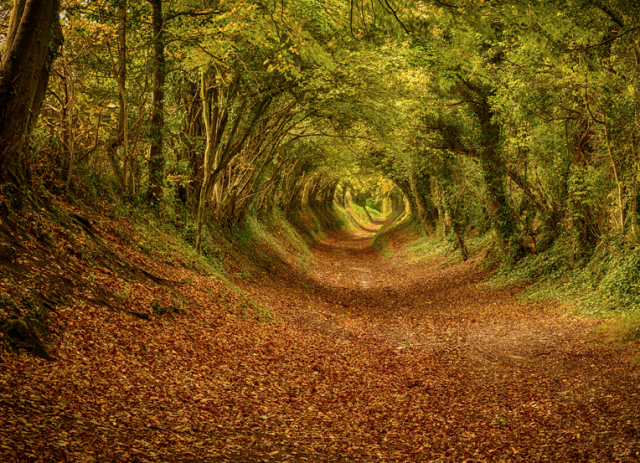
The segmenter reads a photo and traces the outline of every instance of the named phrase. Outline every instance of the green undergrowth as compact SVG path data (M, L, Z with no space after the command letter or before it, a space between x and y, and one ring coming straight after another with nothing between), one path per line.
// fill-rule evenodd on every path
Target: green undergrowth
M458 264L463 262L462 255L455 239L448 237L444 238L425 235L424 232L420 237L409 242L404 250L410 262L428 262L437 259L445 258L441 265L445 267ZM468 236L465 242L469 252L470 256L483 255L487 249L491 246L493 239L490 235L485 235L481 236ZM478 266L478 270L482 270L486 264L481 260Z
M640 311L633 311L608 320L604 323L598 326L595 331L600 337L604 343L618 347L624 346L630 343L636 343L640 342ZM632 363L636 364L640 364L640 352L636 352L631 359Z
M334 207L336 217L339 221L341 225L341 230L350 231L355 231L361 229L361 227L354 217L350 211L348 207L344 207L336 204Z
M89 221L106 219L107 226L126 243L146 254L162 262L187 268L220 278L227 276L251 279L258 274L268 274L279 268L286 271L289 265L306 272L314 262L309 246L327 235L330 231L348 228L347 214L338 208L330 207L305 207L297 210L288 218L280 209L258 216L251 214L230 229L210 220L203 227L202 256L195 252L196 232L196 214L186 207L174 196L168 194L156 208L149 209L143 201L122 200L105 185L96 186L92 184L81 198L73 198L74 207L78 207Z
M289 219L304 239L309 244L319 241L333 231L349 229L353 226L348 217L348 213L341 207L333 204L325 207L317 207L313 208L309 206L296 210Z
M248 261L241 258L251 253L255 259L257 249L266 260L272 250L279 251L283 241L278 239L286 230L288 222L270 217L264 217L259 220L254 217L250 217L232 232L213 222L207 222L203 228L203 253L199 256L195 249L195 224L195 215L183 218L184 222L167 221L164 213L142 207L131 212L128 217L132 222L132 231L127 240L129 244L151 257L156 258L169 265L179 265L203 275L212 276L225 285L213 293L206 288L200 288L211 293L211 299L226 307L230 313L241 318L254 318L260 322L277 323L278 319L273 313L249 297L244 291L231 281L228 277L252 278L259 267L247 265ZM232 271L234 267L230 261L246 265L239 274ZM228 296L235 293L235 299ZM300 245L298 249L305 250Z
M214 275L224 274L223 260L224 255L218 243L223 230L214 223L207 223L203 229L203 252L201 256L195 252L196 232L196 214L185 207L181 202L171 195L167 195L156 207L150 207L142 197L124 198L114 193L114 187L104 180L99 182L94 177L83 177L83 183L78 182L68 197L63 200L89 223L101 224L107 232L112 234L122 242L162 262L177 265L204 273ZM51 218L67 217L59 222L65 227L70 228L67 215L56 212L64 208L57 208L54 204L51 210Z
M525 300L556 301L568 307L574 314L604 320L594 333L606 344L617 346L635 343L640 348L640 246L630 246L617 241L603 242L587 256L577 257L575 250L560 238L548 251L535 255L528 255L516 262L508 261L500 254L492 234L488 233L480 236L467 236L466 242L470 255L477 259L475 267L478 272L493 270L484 284L494 288L526 287L519 297ZM445 267L463 262L455 240L450 237L428 237L413 218L405 218L377 235L374 241L374 247L386 255L390 239L403 244L402 251L410 262L426 262L444 258L440 265ZM640 363L640 352L631 359L635 363Z
M415 226L415 222L411 216L407 214L394 214L392 213L388 219L390 221L382 227L373 238L372 243L372 247L381 254L383 258L388 259L392 257L394 253L393 249L391 245L391 241L406 243L419 236L419 232Z
M240 274L234 275L251 280L254 270L264 274L284 266L290 265L304 271L308 270L313 263L313 256L303 235L289 222L281 211L274 211L269 214L260 217L250 216L235 228L229 236L230 244L236 251L235 256L240 263Z
M173 216L169 221L164 213L139 207L130 209L123 215L130 223L129 231L121 234L123 240L144 253L171 265L177 264L205 275L213 276L225 285L223 291L216 300L222 304L231 304L223 294L229 292L239 295L241 303L228 308L229 312L241 317L252 317L265 322L277 322L275 315L246 295L231 279L252 280L259 276L269 276L278 271L288 272L291 267L306 272L314 262L306 237L279 210L260 216L250 215L231 230L213 222L206 223L203 230L203 255L198 255L195 250L195 222L195 216L182 215L177 222ZM326 225L325 218L320 226Z
M617 241L604 241L589 254L580 256L563 240L558 240L555 245L545 252L534 255L529 255L514 263L506 262L497 269L490 281L494 286L505 286L524 285L529 286L524 297L535 298L545 298L552 297L565 302L572 302L578 312L586 315L603 318L640 311L640 247L626 245Z
M277 316L248 296L236 283L262 276L269 278L276 273L306 272L314 264L309 245L333 231L349 227L348 214L343 210L330 207L300 209L289 218L279 210L257 217L251 214L242 223L230 228L208 221L204 226L202 256L195 251L196 217L173 198L167 198L152 208L141 198L121 198L106 184L77 185L68 196L55 196L44 189L36 204L28 202L21 206L18 214L12 205L15 201L0 190L0 244L8 259L21 264L1 266L0 287L0 348L42 350L40 356L48 358L45 347L49 334L48 327L52 318L56 316L56 306L73 306L76 302L75 288L83 287L90 304L98 303L111 309L147 320L157 317L174 318L190 312L188 297L175 288L171 277L160 277L180 268L211 279L213 285L200 285L192 290L209 292L212 299L240 318L254 318L260 322L277 323ZM157 289L165 296L159 299L153 297ZM178 284L190 284L190 278L180 280ZM36 275L26 284L25 275Z
M294 211L288 218L282 211L276 210L260 216L251 215L235 227L231 233L223 237L226 243L227 267L234 277L251 280L258 276L269 278L279 271L288 275L298 272L307 273L314 264L314 258L309 246L324 238L332 231L348 229L350 225L344 210L335 206L323 207L306 207Z
M385 258L390 258L393 254L392 243L402 243L405 251L417 241L423 238L424 232L415 219L408 214L395 214L396 218L394 221L392 213L388 223L383 226L373 239L372 246L375 249Z
M510 261L500 254L493 235L489 233L480 236L470 235L465 238L471 256L478 258L476 266L478 272L494 269L484 284L495 288L518 287L526 288L520 297L526 300L554 300L571 307L575 314L609 320L603 329L612 331L605 337L635 341L640 331L640 246L633 246L614 240L604 241L589 254L582 251L582 256L564 239L560 239L546 252L526 256L516 262ZM462 260L455 238L428 237L413 218L405 218L377 235L373 245L383 250L390 239L405 243L402 250L411 262L425 262L444 257L443 266L459 264Z
M203 255L198 255L195 248L195 233L191 233L190 227L184 228L163 221L150 211L139 216L140 220L135 222L134 227L137 233L137 240L130 241L142 251L148 255L157 257L166 263L179 264L186 268L190 268L202 273L220 276L225 274L225 269L223 263L223 255L221 248L215 246L217 239L223 232L214 224L208 224L203 227Z
M365 208L353 202L349 202L344 206L335 205L335 213L343 219L344 224L343 229L353 231L361 229L374 230L378 228L379 224L372 222L371 218L376 221L381 220L393 221L394 218L385 217L383 213L376 209L367 205Z
M529 255L516 262L504 262L486 283L494 287L525 286L526 288L521 297L526 300L555 300L569 307L575 315L604 320L595 333L606 343L616 346L632 343L640 346L639 336L640 330L640 247L630 245L619 240L602 240L598 246L588 253L583 250L576 250L563 236L548 251L533 255ZM640 360L640 355L636 355L633 361L637 364Z
M372 248L376 250L384 259L389 259L394 255L393 250L389 243L388 236L384 233L378 233L374 238L372 242Z
M375 220L383 220L384 218L382 212L372 207L368 206L366 206L367 211L368 211L370 216Z
M347 208L349 213L352 215L353 219L359 227L366 228L374 228L375 226L371 221L364 208L352 202Z

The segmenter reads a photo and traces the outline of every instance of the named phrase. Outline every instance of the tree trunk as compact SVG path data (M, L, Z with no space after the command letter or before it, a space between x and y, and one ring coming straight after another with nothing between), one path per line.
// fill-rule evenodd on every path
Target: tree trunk
M165 161L163 152L164 132L164 88L166 77L165 49L163 31L162 0L150 0L152 11L153 49L154 53L153 60L153 75L152 104L150 122L150 131L151 143L149 151L149 176L147 196L150 201L154 203L161 199Z
M407 201L409 205L409 213L414 217L418 215L418 208L415 197L412 193L410 181L405 179L395 179L395 183L404 196ZM394 203L394 211L397 209Z
M452 221L452 228L456 238L458 247L459 247L463 261L467 261L469 258L469 252L464 240L463 234L458 224L454 218Z
M28 139L35 126L45 94L52 64L63 39L59 21L58 2L54 0L14 0L7 36L0 66L0 176L10 179L19 184L24 183L26 168L24 155L28 144Z
M203 117L205 125L206 137L206 145L204 157L204 174L203 183L200 192L197 220L196 247L196 251L200 256L202 253L202 230L204 219L208 186L211 174L211 157L213 130L211 118L210 101L211 92L207 89L207 81L204 69L201 73L201 95L203 107Z
M507 198L505 186L506 174L505 164L500 154L500 124L494 120L493 108L488 100L492 90L482 87L468 86L476 91L473 95L475 99L471 106L478 119L481 129L479 156L489 199L488 206L491 216L492 224L503 251L508 255L512 252L512 242L515 232L515 227Z
M129 132L128 121L128 102L126 92L126 87L127 69L126 65L127 43L126 33L127 19L127 1L123 0L121 7L118 43L118 61L117 66L109 48L113 75L117 84L119 104L118 132L116 136L107 146L107 150L113 170L122 191L127 191L127 176L129 172L129 155L128 136ZM117 154L117 149L121 144L123 147L122 167L121 168Z
M410 182L416 208L416 212L419 218L424 230L429 236L433 234L434 230L433 220L433 205L428 203L427 199L423 193L425 188L429 186L429 176L424 174L420 175L412 170L410 177Z

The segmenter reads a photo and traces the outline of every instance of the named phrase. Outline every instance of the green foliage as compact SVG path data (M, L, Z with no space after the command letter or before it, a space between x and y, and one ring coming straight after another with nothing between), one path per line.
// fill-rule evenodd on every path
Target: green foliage
M493 282L501 286L522 285L526 285L536 283L540 285L548 283L553 285L562 280L571 269L571 254L567 251L566 242L562 240L558 240L550 249L543 253L532 255L527 255L517 262L513 262L500 266L493 276Z
M601 294L612 305L636 307L635 247L638 243L639 115L638 48L640 8L618 0L601 3L567 0L553 3L467 2L455 8L445 3L410 4L295 0L286 3L165 1L161 41L151 26L151 4L137 0L128 0L125 23L121 2L90 4L72 1L63 5L65 42L54 67L41 117L32 135L30 154L24 160L33 173L33 185L92 206L109 204L104 213L130 220L141 213L149 223L113 230L124 240L137 241L139 249L163 259L179 246L189 256L198 237L195 208L204 184L205 113L213 115L212 179L202 197L206 224L202 236L204 261L194 256L187 265L202 265L214 273L221 272L229 236L247 248L261 242L271 250L270 262L275 266L286 242L300 253L300 267L310 263L302 242L320 239L328 230L370 223L387 215L406 216L430 238L441 237L443 252L461 254L484 247L487 265L504 264L497 277L503 281L548 282L567 279ZM147 210L150 146L162 138L162 197ZM11 210L24 208L28 189L17 189L4 206ZM164 118L160 133L149 130L161 95ZM167 245L151 238L155 229L181 237ZM33 229L38 242L49 243L49 229ZM282 213L308 230L302 236L288 225ZM160 44L167 63L157 64L155 54ZM161 88L156 88L159 69L165 71Z
M384 233L377 233L372 242L372 248L382 255L386 259L390 259L393 255L393 250L389 245L387 235Z
M635 247L630 247L617 238L600 242L589 258L584 258L580 249L570 247L571 242L568 236L556 241L553 247L543 253L527 256L516 263L502 265L493 275L491 284L499 286L532 285L525 293L525 297L536 298L557 298L570 304L583 313L603 317L640 310L640 251Z
M596 332L602 336L607 344L611 345L620 346L640 339L640 312L636 311L632 311L617 318L608 320L607 322L599 326ZM640 359L638 354L632 359L632 363L637 364Z

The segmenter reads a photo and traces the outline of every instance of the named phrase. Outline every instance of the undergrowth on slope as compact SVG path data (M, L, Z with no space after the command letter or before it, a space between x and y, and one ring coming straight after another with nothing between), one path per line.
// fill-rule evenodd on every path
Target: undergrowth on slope
M449 235L444 237L427 235L422 225L418 219L410 215L406 215L384 227L374 239L373 246L382 251L388 246L388 239L403 244L403 250L410 262L421 262L430 261L437 258L445 258L443 265L453 265L463 261L455 238ZM491 248L493 239L490 234L480 235L470 234L465 241L471 255L480 254Z
M331 205L326 207L314 208L307 206L293 212L293 214L288 218L308 244L316 242L327 236L331 231L349 229L351 225L343 208L336 205Z
M534 298L554 297L563 301L574 302L581 313L598 317L606 317L640 310L640 248L627 246L618 241L603 242L588 256L578 256L566 244L563 240L558 240L550 249L543 253L527 256L515 263L505 263L498 268L491 280L491 284L498 286L525 285L529 286L524 296Z
M228 312L240 317L254 318L260 322L277 323L276 317L268 310L251 299L232 282L233 278L252 279L257 275L267 276L275 272L308 271L314 261L308 245L330 231L347 226L346 215L328 208L318 210L309 208L296 213L303 226L311 224L307 233L301 232L279 210L260 217L249 215L245 221L230 229L209 221L205 224L202 256L195 252L195 215L185 207L177 208L177 198L168 197L155 207L150 207L140 198L122 198L114 193L111 184L88 177L75 183L70 194L61 196L44 189L37 203L23 203L18 214L13 206L17 199L0 191L0 255L2 269L0 284L0 345L17 352L27 350L47 359L51 357L45 348L51 337L61 335L49 329L60 307L74 307L80 304L96 305L143 320L166 317L171 319L193 312L189 298L174 285L191 285L191 277L175 281L175 274L191 273L212 282L193 291L212 291L210 300L229 305ZM34 275L27 283L24 275Z
M372 248L376 250L384 259L390 259L393 255L393 251L389 244L389 242L386 233L378 233L375 237L372 243Z
M629 247L618 241L602 241L590 255L578 256L561 238L547 251L537 254L527 255L515 262L502 260L503 256L496 249L495 238L488 233L480 236L472 235L465 238L470 254L476 258L476 267L479 272L489 272L489 278L483 283L494 288L525 287L520 297L526 300L555 300L570 307L577 314L606 320L598 332L609 344L635 342L640 334L640 247ZM376 236L373 246L386 256L390 255L389 239L403 243L403 251L410 262L425 262L445 258L441 265L448 266L462 262L456 241L450 237L443 238L427 236L416 220L406 219L394 223Z
M350 203L348 207L348 212L356 223L360 228L369 229L375 226L369 219L369 217L365 211L364 208L354 203Z
M576 314L604 320L604 322L596 332L606 343L617 345L637 341L640 328L640 247L630 246L615 238L601 241L595 249L589 253L574 249L565 238L561 236L548 251L532 255L528 255L516 262L505 262L497 268L487 283L494 287L524 286L526 288L521 297L527 300L555 300L571 308Z
M372 207L368 206L366 206L367 211L368 211L370 216L375 220L383 220L384 218L382 212Z
M231 242L237 246L240 253L244 256L250 256L254 262L262 262L263 266L276 267L284 263L300 268L304 271L308 271L313 262L313 257L303 237L297 229L289 222L281 211L274 211L260 217L251 215L234 229L230 237ZM250 277L251 269L245 267L243 277Z
M334 207L336 220L340 225L340 230L350 231L354 231L360 229L360 226L348 208L337 204L335 204Z
M404 214L395 220L393 220L381 228L372 241L372 247L378 251L383 257L388 259L393 255L393 251L391 241L406 243L412 242L415 239L423 234L423 231L416 220L408 214Z

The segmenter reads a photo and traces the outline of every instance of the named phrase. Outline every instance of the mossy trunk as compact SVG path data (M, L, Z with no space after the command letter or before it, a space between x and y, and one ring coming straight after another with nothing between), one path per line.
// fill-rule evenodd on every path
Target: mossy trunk
M153 46L153 80L150 125L150 134L151 142L149 150L149 161L148 165L149 177L147 196L150 202L154 203L161 199L163 182L165 161L163 152L164 142L164 88L166 77L165 49L163 32L164 26L164 20L162 10L162 0L151 0L152 14Z

